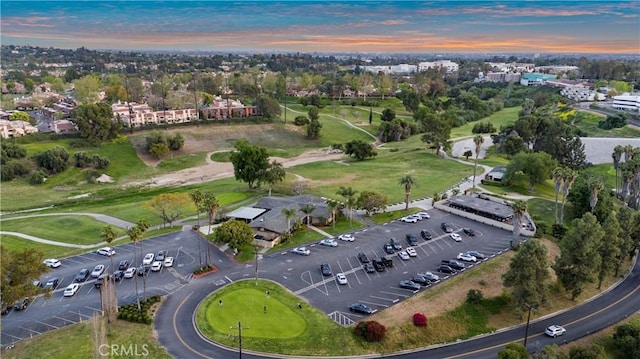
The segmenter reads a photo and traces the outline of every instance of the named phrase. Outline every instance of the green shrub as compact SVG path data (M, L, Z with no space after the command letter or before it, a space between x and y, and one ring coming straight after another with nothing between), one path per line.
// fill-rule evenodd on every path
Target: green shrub
M385 326L375 321L362 321L357 324L355 328L355 334L369 342L377 342L381 341L384 337L386 330Z
M481 303L483 299L483 295L481 291L476 289L472 289L468 291L466 299L467 303L474 304L476 305Z

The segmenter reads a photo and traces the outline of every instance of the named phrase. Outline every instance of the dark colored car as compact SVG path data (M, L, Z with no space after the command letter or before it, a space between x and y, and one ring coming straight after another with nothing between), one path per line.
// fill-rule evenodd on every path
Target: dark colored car
M381 258L382 263L386 266L384 267L389 267L389 268L393 267L393 260L387 256Z
M476 236L477 232L474 230L470 228L465 228L464 227L463 232L469 236Z
M166 257L166 251L162 250L158 252L155 258L155 261L164 261L164 260Z
M389 243L385 243L383 247L384 251L388 254L393 254L394 252L393 246Z
M3 304L0 313L1 315L5 315L9 313L12 308L12 306L7 305Z
M49 289L54 290L58 287L59 283L59 279L54 277L48 280L47 281L44 285L44 289Z
M416 283L411 280L402 280L399 284L400 287L406 289L414 290L418 290L422 287L420 285Z
M485 255L477 251L468 251L467 254L468 254L475 257L479 260L481 259L485 259L486 257Z
M406 239L410 246L414 246L418 244L418 239L415 235L411 234L406 234Z
M359 261L363 264L371 262L367 256L364 252L359 252L357 256Z
M28 306L30 302L30 299L25 297L21 300L18 300L14 305L14 309L19 311L21 310L25 310Z
M386 270L384 263L380 260L374 259L372 263L377 272L382 272Z
M375 268L372 263L365 263L363 266L364 270L368 273L372 273L376 271Z
M390 244L394 247L392 248L396 250L401 250L402 248L402 246L399 241L394 238L391 238L390 240Z
M127 260L123 260L119 262L118 266L118 270L123 271L125 271L129 266L130 265L128 261Z
M454 269L447 265L440 265L437 269L437 271L442 273L453 274L457 273Z
M150 266L148 265L140 265L137 270L137 275L140 276L144 276L148 274L150 270Z
M436 275L430 272L426 272L421 274L420 275L426 278L431 282L437 282L439 281L439 277Z
M452 233L454 231L453 226L447 223L443 222L442 224L441 222L441 228L444 232L448 233Z
M364 314L373 314L375 311L371 308L361 303L356 303L349 305L349 311Z
M104 273L106 274L101 274L96 280L93 285L97 288L101 288L105 280L109 278L109 274L108 274Z
M425 240L431 240L433 238L431 233L429 231L425 230L421 230L421 237Z
M447 264L445 264L456 270L461 270L465 268L466 267L465 264L459 261L455 260L449 260Z
M85 268L84 268L75 276L73 281L76 282L85 282L89 276L90 274L90 270Z
M412 281L419 284L423 286L427 286L431 284L431 282L427 277L420 275L416 275L412 278L411 279Z
M327 263L322 263L320 267L321 271L323 276L330 276L332 275L332 271L330 265Z
M124 271L120 270L118 270L113 273L113 277L115 281L120 281L124 276Z

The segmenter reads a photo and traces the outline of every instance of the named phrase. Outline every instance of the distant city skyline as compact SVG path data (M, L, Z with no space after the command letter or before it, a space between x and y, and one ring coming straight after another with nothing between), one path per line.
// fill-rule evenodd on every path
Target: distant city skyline
M297 52L450 53L567 53L640 54L640 1L396 1L92 1L31 1L1 0L0 5L0 42L4 45L26 45L46 47L125 50Z

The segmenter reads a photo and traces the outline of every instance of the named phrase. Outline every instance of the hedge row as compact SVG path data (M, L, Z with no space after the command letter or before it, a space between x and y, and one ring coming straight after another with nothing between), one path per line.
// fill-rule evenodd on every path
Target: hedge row
M119 307L118 316L117 318L128 321L140 323L151 324L153 320L149 314L149 310L152 305L160 301L160 295L156 295L147 298L147 299L140 302L140 309L139 311L137 303L127 304Z

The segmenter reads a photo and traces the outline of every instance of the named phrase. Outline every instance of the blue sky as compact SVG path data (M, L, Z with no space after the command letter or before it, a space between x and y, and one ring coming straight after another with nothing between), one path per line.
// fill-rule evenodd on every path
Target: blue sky
M1 15L0 42L6 44L69 48L86 47L92 49L238 51L363 52L483 52L588 53L640 53L640 1L401 1L92 1L31 1L1 0L0 5Z

